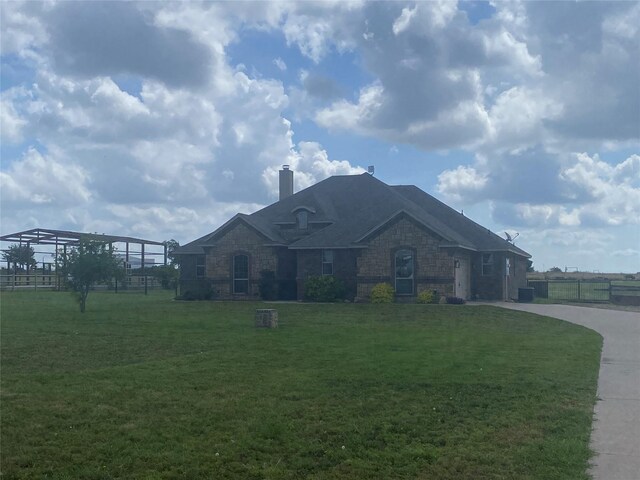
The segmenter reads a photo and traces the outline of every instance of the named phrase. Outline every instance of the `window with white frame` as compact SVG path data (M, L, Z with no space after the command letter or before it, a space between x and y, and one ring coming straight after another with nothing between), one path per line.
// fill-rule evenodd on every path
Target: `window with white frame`
M203 255L198 255L196 259L196 277L199 278L203 278L205 277L206 265L205 256Z
M334 259L333 250L322 250L322 275L333 275L333 265Z
M485 276L492 275L494 270L493 268L494 266L494 256L491 252L487 254L482 254L482 275Z
M244 254L240 254L233 257L233 294L249 294L249 271L248 256Z
M398 250L395 255L395 286L396 294L401 295L412 295L414 292L414 255L412 251L404 249L402 250Z

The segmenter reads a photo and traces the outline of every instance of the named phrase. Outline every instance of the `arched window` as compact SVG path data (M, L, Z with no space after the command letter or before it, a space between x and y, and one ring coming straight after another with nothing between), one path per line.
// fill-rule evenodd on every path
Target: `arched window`
M410 250L405 249L401 250L398 250L395 255L395 286L396 294L401 295L412 295L414 292L414 253Z
M238 254L233 257L233 294L249 294L249 269L248 256L244 254Z

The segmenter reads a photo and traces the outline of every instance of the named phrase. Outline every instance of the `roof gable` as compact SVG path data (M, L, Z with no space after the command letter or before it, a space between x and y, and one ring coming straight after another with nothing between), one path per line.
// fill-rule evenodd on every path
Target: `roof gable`
M481 251L508 251L522 256L531 257L528 253L512 244L488 229L480 225L444 203L413 185L403 185L401 186L390 187L416 204L422 209L427 210L435 217L445 222L461 236L474 246L475 249Z

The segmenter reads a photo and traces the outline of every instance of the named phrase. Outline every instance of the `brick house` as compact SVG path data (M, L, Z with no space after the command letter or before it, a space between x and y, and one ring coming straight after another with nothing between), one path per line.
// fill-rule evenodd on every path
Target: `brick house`
M483 299L503 299L518 298L518 288L526 286L526 271L529 254L414 186L408 185L390 186L368 174L331 177L293 195L293 172L285 165L280 172L280 201L250 215L238 214L213 232L185 245L176 251L181 264L180 283L182 292L208 284L218 299L258 299L261 272L268 271L276 278L281 299L303 299L305 281L309 276L334 275L343 281L351 300L367 300L374 285L386 281L394 286L398 300L410 300L423 290L435 290L441 295Z

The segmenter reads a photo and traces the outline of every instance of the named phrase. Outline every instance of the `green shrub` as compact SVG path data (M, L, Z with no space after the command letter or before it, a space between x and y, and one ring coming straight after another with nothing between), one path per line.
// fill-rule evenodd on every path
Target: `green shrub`
M276 278L275 272L270 270L263 270L260 272L259 289L260 296L262 300L276 300L278 297L278 284Z
M421 292L420 292L417 298L417 303L422 304L429 304L436 303L437 301L436 297L433 291L431 290L426 290Z
M393 287L388 283L379 283L374 286L371 292L370 297L371 303L394 303L395 292Z
M305 299L309 301L322 302L332 302L344 299L346 293L344 285L342 281L336 277L327 275L328 276L312 276L307 278L304 287Z
M177 287L179 278L179 270L175 267L171 265L167 265L163 266L155 266L149 269L152 276L156 277L160 282L163 289L169 289L173 290Z

